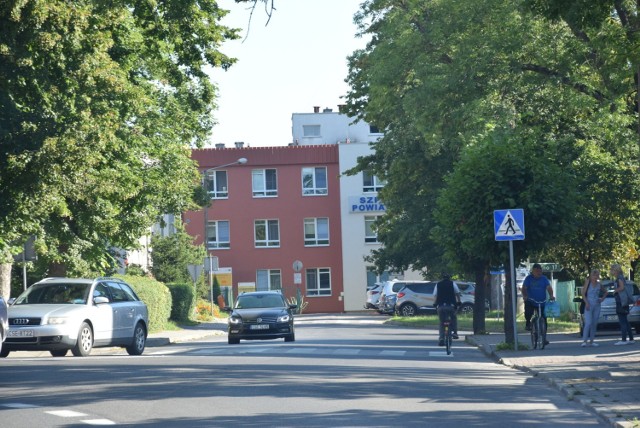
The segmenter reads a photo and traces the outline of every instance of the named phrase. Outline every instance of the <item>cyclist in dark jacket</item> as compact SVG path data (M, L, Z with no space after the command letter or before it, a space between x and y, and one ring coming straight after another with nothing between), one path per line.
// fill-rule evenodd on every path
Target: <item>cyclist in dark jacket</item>
M460 303L460 292L457 284L450 279L450 275L447 273L443 273L443 279L437 283L434 291L435 301L434 306L436 307L440 322L439 323L439 346L444 346L444 328L443 323L447 317L451 317L451 329L453 338L458 340L457 329L457 320L456 311Z

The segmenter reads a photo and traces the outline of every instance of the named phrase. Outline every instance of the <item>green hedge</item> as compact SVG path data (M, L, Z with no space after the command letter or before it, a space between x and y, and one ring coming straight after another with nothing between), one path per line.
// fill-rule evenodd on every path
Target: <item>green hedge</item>
M164 330L165 326L171 315L172 301L172 296L167 286L159 281L148 277L144 277L127 275L114 275L122 279L130 285L141 300L147 305L149 316L149 324L148 329L150 333Z
M195 306L195 290L193 284L177 283L167 284L172 297L173 304L170 317L174 321L186 321L190 320L191 316L194 312Z

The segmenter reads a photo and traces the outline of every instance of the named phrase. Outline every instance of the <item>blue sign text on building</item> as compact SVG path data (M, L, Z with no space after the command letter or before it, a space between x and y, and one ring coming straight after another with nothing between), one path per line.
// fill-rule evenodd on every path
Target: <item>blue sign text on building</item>
M350 212L384 212L385 208L384 204L379 200L377 196L350 196L349 199Z

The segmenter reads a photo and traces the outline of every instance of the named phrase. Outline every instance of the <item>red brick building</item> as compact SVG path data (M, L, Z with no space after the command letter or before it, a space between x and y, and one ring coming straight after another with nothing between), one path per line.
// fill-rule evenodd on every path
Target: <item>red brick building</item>
M230 269L234 298L239 290L251 290L282 289L287 298L295 296L298 289L308 304L305 313L341 312L345 309L342 301L344 292L342 259L338 145L265 147L248 148L237 147L194 150L192 154L206 177L205 184L212 198L212 205L204 210L184 213L183 218L187 232L194 237L196 245L205 242L210 255L217 256L221 270ZM294 275L294 261L301 261L303 266L298 275ZM217 168L222 165L231 164L242 158L247 159L246 163Z

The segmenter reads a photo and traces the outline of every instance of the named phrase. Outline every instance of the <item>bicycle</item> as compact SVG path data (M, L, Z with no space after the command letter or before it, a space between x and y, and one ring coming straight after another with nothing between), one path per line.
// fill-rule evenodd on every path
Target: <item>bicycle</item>
M547 342L546 339L547 328L546 324L545 319L542 315L542 304L546 303L546 300L539 302L532 299L527 299L534 304L534 311L533 316L531 320L531 340L533 349L539 349L543 350L545 347Z
M453 336L453 332L451 328L452 320L452 314L455 309L451 308L453 309L445 311L444 316L443 323L442 321L444 336L444 340L446 352L447 355L450 355L452 351Z

